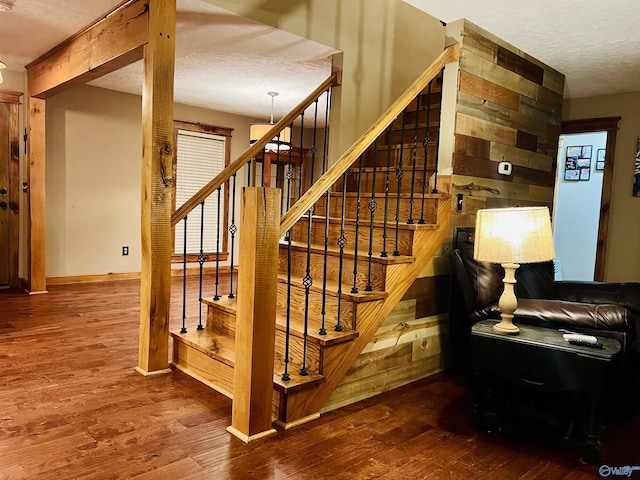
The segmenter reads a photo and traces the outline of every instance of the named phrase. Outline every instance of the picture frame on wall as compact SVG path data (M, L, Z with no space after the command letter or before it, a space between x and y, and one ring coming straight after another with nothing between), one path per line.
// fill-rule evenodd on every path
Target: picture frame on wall
M576 169L566 169L565 171L564 180L567 181L578 181L580 178L580 170Z
M564 181L576 181L581 180L586 181L590 180L590 171L592 151L592 145L586 145L582 146L568 146L566 151Z
M585 167L580 169L580 178L578 178L582 181L589 181L590 179L590 167Z
M596 161L596 170L604 170L605 161L606 155L606 149L599 149L597 150Z

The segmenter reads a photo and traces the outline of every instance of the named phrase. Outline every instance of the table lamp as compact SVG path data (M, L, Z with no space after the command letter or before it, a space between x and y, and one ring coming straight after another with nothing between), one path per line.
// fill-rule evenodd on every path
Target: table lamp
M501 311L501 321L493 327L494 331L501 334L517 334L519 329L512 321L518 302L513 288L516 282L515 273L521 264L541 262L551 260L555 256L549 211L547 207L524 207L516 208L483 209L477 212L474 248L474 256L475 260L501 264L505 272L503 280L504 288L498 304Z

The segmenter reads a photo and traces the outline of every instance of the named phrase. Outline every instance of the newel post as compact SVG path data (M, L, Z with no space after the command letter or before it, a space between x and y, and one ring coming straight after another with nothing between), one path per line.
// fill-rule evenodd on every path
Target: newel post
M236 325L234 385L232 415L232 425L226 429L246 443L274 433L272 426L272 408L275 330L280 212L280 190L246 186L243 190L240 232L240 249Z

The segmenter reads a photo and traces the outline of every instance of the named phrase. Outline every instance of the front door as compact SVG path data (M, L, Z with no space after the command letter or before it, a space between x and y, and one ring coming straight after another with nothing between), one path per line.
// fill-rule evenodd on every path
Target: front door
M9 285L10 279L10 263L11 243L9 197L9 168L11 155L10 146L11 105L7 103L0 103L0 286L5 286Z

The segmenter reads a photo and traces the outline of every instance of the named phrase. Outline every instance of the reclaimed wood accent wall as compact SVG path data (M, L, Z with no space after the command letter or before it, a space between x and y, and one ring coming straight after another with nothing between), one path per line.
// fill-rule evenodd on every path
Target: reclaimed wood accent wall
M453 177L452 227L475 225L475 213L478 209L534 205L545 205L552 209L556 174L556 161L564 86L564 76L509 44L465 20L462 24L462 37L460 54L454 149L452 161ZM512 175L498 174L498 164L503 161L512 163ZM456 201L461 193L462 202Z

